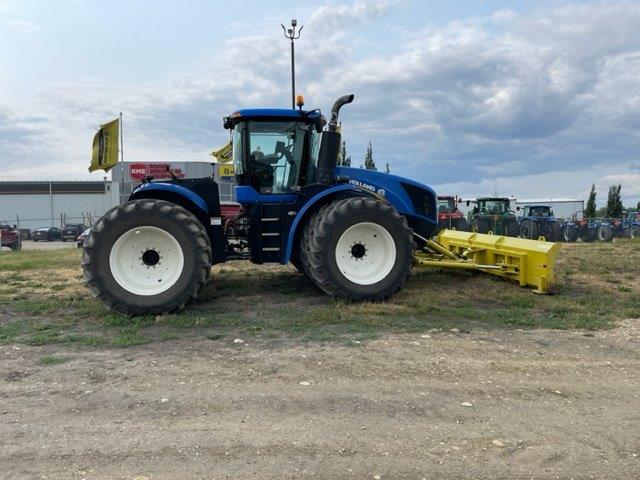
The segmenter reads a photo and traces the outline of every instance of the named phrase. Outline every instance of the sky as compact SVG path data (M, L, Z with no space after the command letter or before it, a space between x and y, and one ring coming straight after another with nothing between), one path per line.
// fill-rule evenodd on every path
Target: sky
M471 197L486 194L514 195L519 198L566 197L586 198L593 182L599 190L598 204L605 202L608 185L621 182L624 204L631 206L640 200L640 2L450 1L389 0L353 1L276 1L54 0L0 0L0 180L102 179L104 172L88 174L92 138L98 126L124 112L124 156L126 161L210 161L209 152L229 139L221 118L240 107L288 107L290 103L289 45L279 25L295 17L304 28L296 46L297 91L305 96L306 106L328 112L336 97L354 92L356 101L341 111L343 137L354 165L361 164L369 140L379 169L388 162L392 172L430 185L439 193Z

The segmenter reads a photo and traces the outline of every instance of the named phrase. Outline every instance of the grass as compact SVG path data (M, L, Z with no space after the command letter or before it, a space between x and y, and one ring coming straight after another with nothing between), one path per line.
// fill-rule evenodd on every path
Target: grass
M83 284L78 250L3 252L0 256L0 343L22 343L30 345L62 344L81 347L123 347L195 337L217 341L231 342L235 338L249 339L259 337L276 345L286 341L317 342L339 341L355 346L386 333L423 332L432 328L469 330L475 328L504 328L601 329L611 327L619 319L640 317L640 284L637 273L640 262L640 242L623 240L610 244L576 244L563 246L556 267L556 287L553 295L539 295L498 278L465 272L416 269L404 289L385 303L355 303L327 298L291 267L252 265L246 262L234 262L213 268L214 283L206 286L197 301L181 314L127 318L107 312L100 303L91 297Z
M57 365L65 363L71 359L70 357L64 356L48 355L40 358L39 363L42 365Z

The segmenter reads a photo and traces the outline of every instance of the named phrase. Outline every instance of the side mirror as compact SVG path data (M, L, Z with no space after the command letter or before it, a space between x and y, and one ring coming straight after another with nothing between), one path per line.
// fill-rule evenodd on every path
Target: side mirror
M519 207L520 206L516 207L516 211L520 211L522 209Z
M468 199L466 202L466 206L469 207L470 206L470 202Z

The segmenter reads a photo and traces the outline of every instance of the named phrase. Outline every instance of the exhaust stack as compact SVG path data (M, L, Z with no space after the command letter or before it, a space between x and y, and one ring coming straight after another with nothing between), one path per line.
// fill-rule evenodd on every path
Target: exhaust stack
M334 183L334 174L341 143L341 135L338 131L338 118L340 109L345 105L351 103L354 98L354 94L345 95L337 99L332 108L331 113L331 118L326 131L322 132L322 141L319 154L316 183L326 185L330 185Z

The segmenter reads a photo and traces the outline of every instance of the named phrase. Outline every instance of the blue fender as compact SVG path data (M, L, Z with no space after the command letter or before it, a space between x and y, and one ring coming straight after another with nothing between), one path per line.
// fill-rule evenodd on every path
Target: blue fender
M184 198L192 203L200 209L208 217L208 208L204 199L192 191L180 185L170 183L158 182L150 182L141 185L132 192L130 199L143 198L146 193L150 193L158 191L170 193Z
M285 264L290 262L294 239L299 226L306 213L318 203L318 201L337 192L344 191L350 191L357 192L361 195L373 196L372 193L350 184L339 184L339 185L326 189L310 198L304 206L296 215L289 232L286 251L282 263Z

